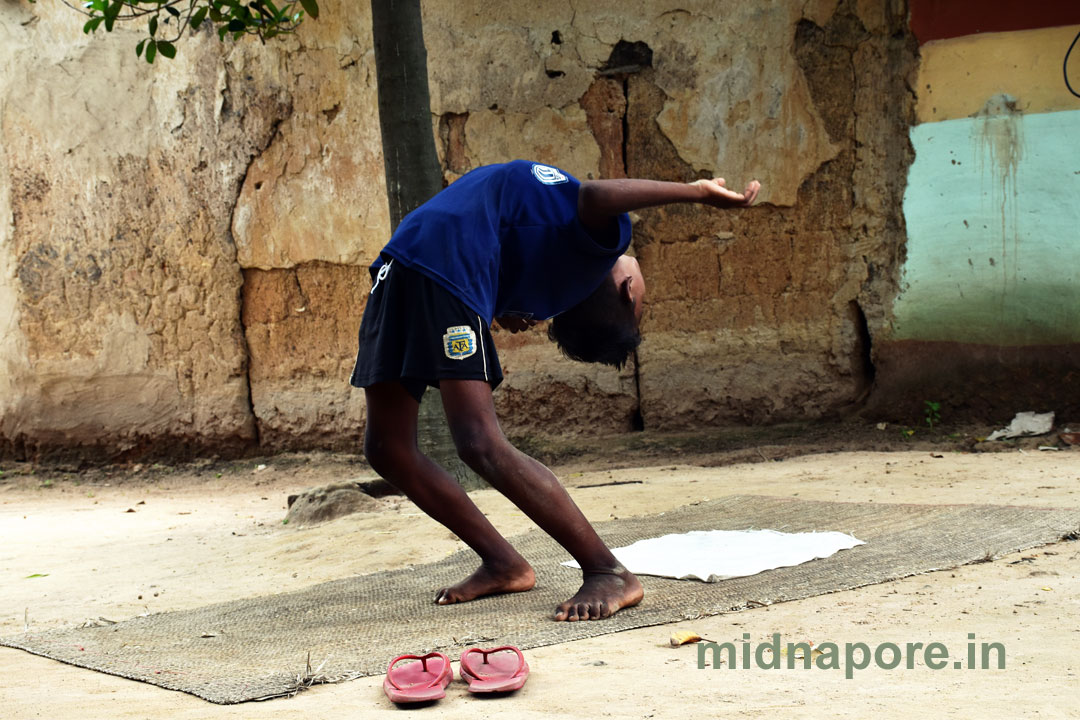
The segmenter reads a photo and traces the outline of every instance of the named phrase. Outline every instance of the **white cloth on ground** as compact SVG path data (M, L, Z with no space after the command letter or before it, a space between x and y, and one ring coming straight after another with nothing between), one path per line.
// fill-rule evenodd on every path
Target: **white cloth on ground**
M791 533L762 529L758 530L728 531L724 530L693 531L642 540L612 551L621 564L633 573L680 579L694 579L713 582L736 577L750 576L774 568L794 566L816 559L828 557L842 550L866 543L850 535L835 531L821 532ZM579 568L577 561L567 561L562 565Z

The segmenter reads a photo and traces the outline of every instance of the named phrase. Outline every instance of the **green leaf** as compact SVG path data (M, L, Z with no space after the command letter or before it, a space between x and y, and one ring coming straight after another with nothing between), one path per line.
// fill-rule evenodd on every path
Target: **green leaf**
M149 33L151 36L155 36L158 28L158 19L156 15L150 19L149 24Z
M115 21L119 14L123 6L122 0L115 0L103 10L103 14L106 30L107 32L112 32Z
M147 41L144 39L137 44L136 51L137 57L141 57L144 47Z
M30 579L35 578L46 577L50 575L47 573L44 574L40 573L35 573L30 575L29 575L24 579Z
M207 6L203 6L193 14L190 20L190 25L193 30L197 30L204 20L209 9Z
M247 29L247 25L241 20L233 18L228 24L226 29L230 32L242 32Z
M319 8L316 0L299 0L304 9L313 19L317 19L319 15Z
M158 43L152 40L146 49L146 59L148 63L152 64L156 56Z
M224 41L225 36L228 31L227 25L221 25L218 29L219 40Z
M181 13L172 6L166 6L165 9L168 13L174 17L179 18Z
M94 17L89 20L84 24L83 29L84 34L89 34L90 32L94 32L104 19L105 18L99 17Z
M172 59L175 57L176 49L173 43L165 41L157 41L157 47L161 54L167 58Z

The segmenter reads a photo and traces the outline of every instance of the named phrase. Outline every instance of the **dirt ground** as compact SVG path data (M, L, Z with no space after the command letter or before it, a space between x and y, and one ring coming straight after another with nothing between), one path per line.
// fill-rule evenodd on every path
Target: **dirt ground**
M764 717L790 715L845 718L956 717L1080 717L1080 542L1062 542L1021 554L846 592L672 625L635 630L526 652L533 674L521 693L494 699L474 699L457 680L442 701L419 711L428 716L482 718L508 712L523 718ZM100 616L111 620L302 588L319 582L438 559L460 548L460 542L401 498L382 498L381 509L308 528L283 525L287 495L333 480L374 477L361 463L340 456L306 455L166 468L153 465L65 472L9 464L0 478L0 635L75 624ZM920 503L988 503L1059 507L1080 507L1080 449L1040 453L1031 444L996 453L966 453L958 443L896 451L850 451L794 457L771 446L721 455L652 449L574 457L555 469L587 516L595 520L646 514L728 494L753 493L824 500ZM230 706L215 706L195 697L62 664L8 648L0 648L0 718L365 718L398 712L381 693L381 676L315 687L292 698ZM676 629L691 629L716 642L766 641L776 632L787 642L883 643L942 642L961 657L972 632L978 642L1000 642L1006 649L1006 669L930 670L920 659L913 669L865 669L846 680L843 670L698 669L695 646L669 647L667 638ZM521 513L491 489L472 494L504 534L517 534L533 527Z

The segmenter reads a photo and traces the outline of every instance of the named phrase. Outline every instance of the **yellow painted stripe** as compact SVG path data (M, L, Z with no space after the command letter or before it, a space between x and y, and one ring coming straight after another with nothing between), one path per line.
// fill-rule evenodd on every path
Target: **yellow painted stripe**
M1025 113L1033 113L1080 109L1080 99L1069 94L1063 79L1062 64L1070 44L1080 30L1080 25L998 33L987 33L929 42L922 46L918 77L916 115L919 123L970 117L983 109L989 99L1000 93L1007 93L1017 100L1017 109ZM1080 89L1080 42L1069 58L1069 78L1074 88Z

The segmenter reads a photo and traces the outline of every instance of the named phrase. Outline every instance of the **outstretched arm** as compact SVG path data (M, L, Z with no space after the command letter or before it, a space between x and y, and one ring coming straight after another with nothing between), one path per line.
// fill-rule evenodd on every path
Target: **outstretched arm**
M710 180L704 179L689 183L684 183L638 179L615 179L586 181L581 184L578 195L578 212L581 222L590 229L605 229L614 216L643 208L675 203L699 203L721 208L748 207L753 203L760 189L760 182L754 181L749 183L743 193L737 193L727 189L723 177Z

